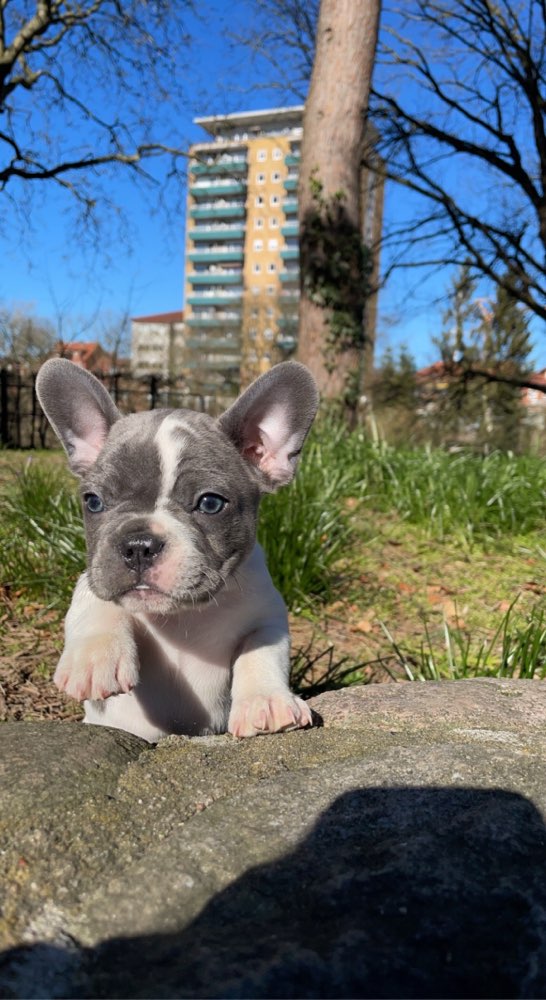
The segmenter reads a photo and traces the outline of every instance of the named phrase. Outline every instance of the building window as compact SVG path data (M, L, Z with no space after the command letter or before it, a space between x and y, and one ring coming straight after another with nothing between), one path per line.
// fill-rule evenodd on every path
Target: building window
M278 220L276 216L272 216L269 220L269 228L273 229L278 228L279 222L278 224Z
M270 250L274 250L278 249L278 240L276 239L269 239L268 242L268 249Z
M267 286L267 293L270 295L274 295L276 291L276 289L274 285L271 285Z
M275 194L272 194L270 198L270 204L272 207L276 206L280 204L280 196Z
M255 205L258 207L263 205L264 203L264 197L261 195L257 195L255 198Z
M258 173L256 176L256 182L259 184L264 184L266 179L265 174L263 173Z
M274 334L273 330L270 328L266 328L264 331L264 336L265 340L269 341L273 340Z
M263 218L256 218L254 221L254 228L257 229L262 229L264 224L264 222Z
M256 251L261 251L263 248L263 241L258 239L255 239L253 243L253 249Z
M283 152L282 151L279 147L275 147L273 150L272 156L273 160L281 160L283 156Z
M271 178L272 182L276 183L280 182L281 178L281 174L277 171L275 171L271 174Z
M253 266L253 273L257 274L260 273L261 273L261 265L258 263L254 263Z
M257 160L260 162L264 162L267 158L267 150L265 149L259 149L257 153Z
M276 271L276 264L274 263L270 263L267 265L267 269L269 273L275 273Z

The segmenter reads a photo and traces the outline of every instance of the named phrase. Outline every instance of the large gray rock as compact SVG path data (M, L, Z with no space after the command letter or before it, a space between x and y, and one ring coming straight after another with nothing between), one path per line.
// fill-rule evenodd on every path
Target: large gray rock
M493 680L364 687L323 695L311 703L325 723L321 728L239 742L227 737L166 739L155 748L121 732L63 723L0 724L0 862L4 886L0 927L0 996L11 997L534 997L546 995L546 831L542 817L546 804L546 684Z

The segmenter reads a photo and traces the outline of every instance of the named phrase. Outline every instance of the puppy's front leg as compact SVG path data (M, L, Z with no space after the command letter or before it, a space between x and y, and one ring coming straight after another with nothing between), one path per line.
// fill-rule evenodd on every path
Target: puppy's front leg
M70 696L81 701L88 699L99 700L121 692L128 692L138 683L138 660L130 616L115 604L101 600L94 595L89 586L85 572L78 581L65 623L65 646L54 676L55 684Z
M246 737L303 727L312 724L311 711L303 700L293 694L288 686L290 641L284 624L263 627L246 637L241 646L233 666L232 692L232 704L228 726L229 732L238 737Z

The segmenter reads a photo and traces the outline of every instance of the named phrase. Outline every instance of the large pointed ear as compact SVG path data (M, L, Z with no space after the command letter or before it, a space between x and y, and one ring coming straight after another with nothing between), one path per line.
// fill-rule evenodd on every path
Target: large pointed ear
M76 474L81 475L93 464L102 448L112 424L121 416L104 387L93 375L68 360L57 358L46 361L41 368L37 377L36 390L39 401L53 428L67 452L70 466Z
M219 419L220 426L233 442L244 458L262 473L262 487L269 492L289 482L294 476L298 457L317 410L318 404L318 393L315 381L307 368L297 362L286 362L277 365L253 382L234 404Z

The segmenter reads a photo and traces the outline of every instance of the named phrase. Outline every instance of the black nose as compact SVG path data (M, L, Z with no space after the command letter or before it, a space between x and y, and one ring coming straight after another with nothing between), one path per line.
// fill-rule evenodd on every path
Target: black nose
M120 548L123 559L129 569L141 573L150 567L164 547L165 543L164 539L148 532L135 532L125 537L120 544Z

